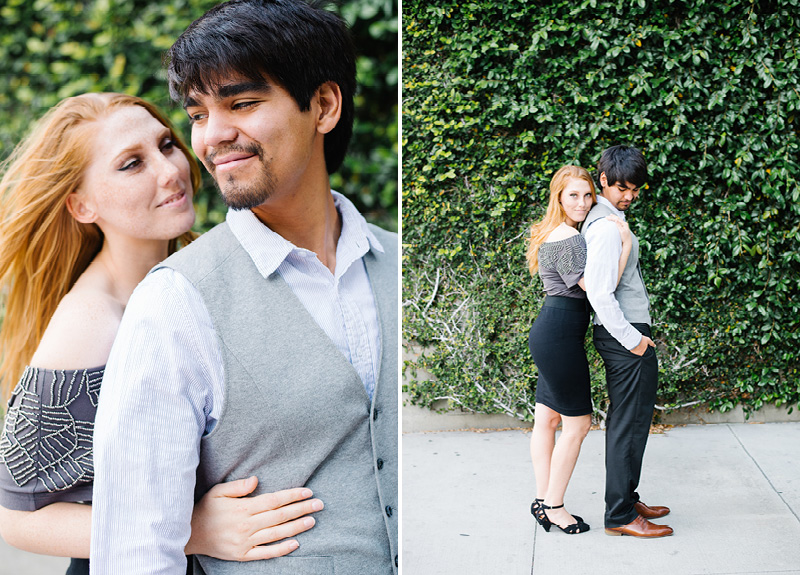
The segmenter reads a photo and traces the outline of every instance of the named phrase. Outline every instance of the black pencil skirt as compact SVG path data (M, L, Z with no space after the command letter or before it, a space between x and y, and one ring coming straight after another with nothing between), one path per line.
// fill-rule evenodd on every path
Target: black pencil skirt
M89 575L90 571L90 566L89 559L78 559L72 558L69 567L65 574L66 575ZM192 556L187 556L187 575L192 575L193 571L193 564Z
M529 348L539 372L538 383L536 389L536 402L544 405L565 416L580 416L592 413L590 379L589 368L584 346L589 320L589 308L587 300L567 297L547 296L543 306L530 331L529 338Z
M78 559L72 558L69 565L68 569L64 575L89 575L89 559Z

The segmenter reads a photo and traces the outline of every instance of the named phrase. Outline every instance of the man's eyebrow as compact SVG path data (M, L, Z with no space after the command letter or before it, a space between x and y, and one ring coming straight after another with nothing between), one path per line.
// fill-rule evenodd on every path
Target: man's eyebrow
M229 84L220 86L214 98L223 99L235 96L247 92L268 92L271 88L270 84L264 81L253 81L234 84Z
M219 86L216 93L212 93L213 98L217 101L239 95L243 93L252 92L258 92L265 93L271 91L271 84L265 81L251 81L232 84L227 84ZM187 95L184 99L183 108L199 106L201 105L193 96Z

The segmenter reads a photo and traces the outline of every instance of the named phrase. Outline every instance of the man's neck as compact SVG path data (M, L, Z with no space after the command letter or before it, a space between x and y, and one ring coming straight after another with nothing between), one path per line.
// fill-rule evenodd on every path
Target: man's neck
M618 216L623 219L625 219L625 213L617 208L608 200L601 194L603 193L598 193L597 196L598 203L600 203L612 210L612 213Z
M342 219L336 208L330 188L326 187L314 193L297 194L283 198L279 201L269 201L251 210L255 216L273 231L296 246L314 252L322 263L333 273L335 272L337 246L342 227Z

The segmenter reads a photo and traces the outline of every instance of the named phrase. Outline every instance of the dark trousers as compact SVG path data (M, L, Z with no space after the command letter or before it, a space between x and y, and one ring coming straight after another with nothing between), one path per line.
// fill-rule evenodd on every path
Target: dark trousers
M658 381L658 362L654 348L648 347L643 356L638 356L626 349L601 326L594 326L593 338L595 347L604 361L610 405L606 421L606 498L605 527L618 527L630 523L638 516L633 506L639 499L636 489L639 483L643 458L652 419ZM650 337L650 327L645 324L632 324L643 334Z

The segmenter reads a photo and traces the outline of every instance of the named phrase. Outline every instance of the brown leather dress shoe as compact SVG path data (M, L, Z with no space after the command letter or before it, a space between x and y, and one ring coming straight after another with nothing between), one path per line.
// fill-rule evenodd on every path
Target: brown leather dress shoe
M670 513L670 509L665 506L649 506L641 501L637 501L634 505L636 512L646 519L654 519L663 517Z
M605 534L614 536L627 535L636 537L649 538L654 538L668 536L674 532L670 526L653 524L640 515L630 523L624 526L613 528L605 528Z

